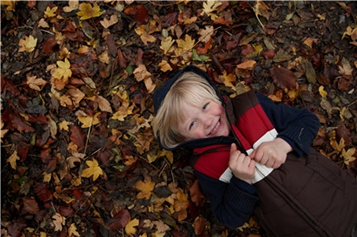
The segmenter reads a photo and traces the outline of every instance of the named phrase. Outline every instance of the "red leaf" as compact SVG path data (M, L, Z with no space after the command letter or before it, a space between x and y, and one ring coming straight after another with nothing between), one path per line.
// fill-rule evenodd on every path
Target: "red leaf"
M123 55L122 51L119 49L117 51L117 59L119 64L119 68L126 68L127 66L127 62Z
M45 202L51 200L53 196L51 191L49 189L47 184L43 183L36 183L34 187L34 191L41 201Z
M140 48L139 48L136 56L135 57L135 65L138 66L141 64L142 64L143 60L142 57L143 59L144 51Z
M83 195L83 193L81 189L75 188L73 190L73 196L75 196L77 198L81 198Z
M147 21L149 17L147 9L142 5L132 5L130 6L124 10L124 13L133 17L135 21L139 23L143 23Z
M268 49L264 51L263 54L264 58L267 59L272 59L275 55L275 51L271 49Z
M42 51L43 53L48 54L53 52L53 48L57 43L57 39L56 41L55 37L47 37L45 40L44 44L43 42Z
M31 132L37 131L35 129L25 122L23 121L22 117L21 117L17 114L10 112L9 114L9 118L12 126L16 129L20 131Z
M109 220L108 229L112 231L115 230L117 230L121 228L124 228L130 220L130 214L128 210L124 209L120 211L113 217L113 218Z
M84 148L85 146L86 140L86 136L82 130L82 129L77 126L73 125L70 130L71 131L70 140L75 143L78 147L79 150Z
M23 213L36 214L39 212L39 207L35 199L33 198L26 197L22 198L23 207L22 210Z
M59 212L62 216L69 217L73 216L74 214L74 210L69 206L63 206L63 205L59 207Z
M275 83L281 87L290 89L295 88L296 84L296 79L293 73L293 72L288 69L284 68L279 68L276 66L274 64L270 70L271 75L274 80Z

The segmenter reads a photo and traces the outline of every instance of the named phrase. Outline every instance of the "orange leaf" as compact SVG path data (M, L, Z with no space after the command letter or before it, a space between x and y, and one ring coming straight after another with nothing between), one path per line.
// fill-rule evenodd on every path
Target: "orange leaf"
M144 197L147 201L150 198L154 189L155 183L150 180L150 178L146 177L144 181L139 180L139 181L136 182L135 187L140 191L136 196L136 198L140 199L144 199Z

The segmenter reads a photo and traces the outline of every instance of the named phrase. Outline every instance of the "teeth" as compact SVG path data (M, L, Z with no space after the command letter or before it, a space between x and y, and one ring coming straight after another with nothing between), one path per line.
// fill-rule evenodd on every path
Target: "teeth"
M211 132L210 133L210 134L214 134L218 128L220 124L220 121L218 121L218 122Z

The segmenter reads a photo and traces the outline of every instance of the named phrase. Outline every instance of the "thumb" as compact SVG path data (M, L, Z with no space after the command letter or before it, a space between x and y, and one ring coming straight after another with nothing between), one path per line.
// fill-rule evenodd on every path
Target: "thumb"
M254 159L256 152L255 148L249 156L252 158L250 159Z
M237 145L234 143L231 144L230 153L232 153L237 150Z

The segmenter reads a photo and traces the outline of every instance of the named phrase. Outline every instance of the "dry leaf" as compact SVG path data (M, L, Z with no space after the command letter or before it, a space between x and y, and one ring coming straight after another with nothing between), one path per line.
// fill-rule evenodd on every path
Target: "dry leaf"
M59 213L57 213L53 216L52 216L54 227L55 225L54 231L62 231L62 229L65 224L66 218Z
M29 86L31 88L37 91L41 91L44 85L47 84L47 81L46 81L41 78L37 78L37 76L31 76L31 74L29 73L25 76L27 77L27 81L26 82Z
M207 43L211 38L214 32L214 27L212 26L205 26L205 29L200 29L198 32L198 33L200 36L198 40L201 42Z
M102 176L104 172L103 171L99 166L97 160L95 159L91 160L93 161L87 160L86 163L88 166L88 168L84 169L82 173L81 177L89 178L89 177L93 176L93 181L95 181L101 174Z
M77 10L79 6L79 0L69 0L68 3L69 6L67 6L63 7L64 12L70 12L74 10Z
M99 121L98 117L101 113L102 112L97 112L93 117L88 115L86 116L79 116L77 117L78 119L82 124L81 128L88 128L92 126L96 125L100 123L100 119Z
M58 8L59 7L54 7L52 8L48 6L47 7L44 13L44 14L46 18L51 18L56 16L56 12Z
M89 3L81 3L79 6L80 11L78 12L77 13L78 16L80 16L79 20L86 20L92 18L98 17L102 15L102 13L100 10L100 6L94 4L93 8L92 5Z
M149 177L146 177L144 181L142 181L140 180L135 183L135 188L139 190L140 191L136 196L136 198L140 199L144 199L144 197L147 201L150 198L153 193L154 188L155 184L154 181L153 183Z
M111 15L109 20L106 18L103 19L105 20L100 21L101 25L105 28L107 29L111 26L117 23L118 21L118 16L116 15Z
M126 234L131 235L135 235L137 231L138 230L134 227L139 225L139 220L135 218L129 222L125 227L125 230Z
M15 171L17 166L16 161L19 160L20 160L20 158L17 154L17 153L16 149L13 153L6 161L9 162L11 167L12 167Z
M37 44L37 39L31 35L28 37L29 36L25 36L25 39L20 39L18 46L19 45L21 47L18 52L22 52L27 51L25 52L30 52L34 51L35 48Z

